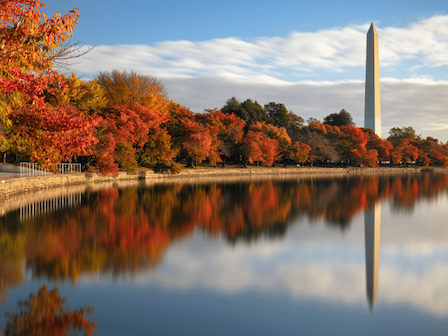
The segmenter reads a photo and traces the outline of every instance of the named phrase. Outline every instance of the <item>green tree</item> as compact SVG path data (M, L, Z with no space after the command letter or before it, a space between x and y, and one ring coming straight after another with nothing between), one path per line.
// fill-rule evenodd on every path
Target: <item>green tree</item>
M390 134L388 138L386 139L395 145L401 141L402 140L416 140L420 138L420 136L417 136L415 131L413 127L407 126L409 127L395 127L390 129L389 134Z
M260 104L256 101L252 101L251 99L247 99L246 101L242 103L242 108L248 118L249 119L244 121L249 124L246 126L250 126L251 123L256 122L268 121L269 118L266 112Z
M234 96L226 101L225 105L221 108L221 112L227 114L234 114L240 118L246 121L250 119L246 111L242 109L242 105Z
M291 122L291 120L288 111L284 105L284 104L279 103L271 102L263 106L266 111L271 121L271 122L274 126L288 128Z
M325 117L323 123L328 125L335 126L354 126L355 124L353 121L351 114L344 109L343 109L338 113L333 113Z

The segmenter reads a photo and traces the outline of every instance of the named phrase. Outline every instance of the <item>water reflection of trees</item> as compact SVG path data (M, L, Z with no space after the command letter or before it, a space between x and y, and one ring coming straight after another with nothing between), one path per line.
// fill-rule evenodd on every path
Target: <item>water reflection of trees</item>
M445 175L409 175L400 177L390 176L364 176L352 178L320 179L309 179L290 181L265 181L237 184L167 184L146 188L108 189L86 195L83 204L77 207L32 218L13 229L7 220L0 221L0 273L2 290L21 281L23 277L20 261L24 259L35 276L76 281L83 272L110 272L116 275L126 272L132 273L157 265L170 245L190 235L197 229L212 237L223 236L232 244L241 241L251 242L263 236L271 238L283 236L291 224L306 216L312 223L321 219L329 225L346 229L355 215L382 199L392 199L395 207L409 212L419 199L431 199L447 190L448 180Z
M45 285L39 289L38 294L31 293L28 299L23 301L19 301L18 305L20 311L13 313L6 313L7 318L4 333L4 335L17 336L36 335L34 336L55 335L65 336L68 335L80 335L91 336L96 328L97 324L87 319L87 315L92 313L92 308L82 308L74 310L69 309L65 299L61 297L57 289L49 291Z

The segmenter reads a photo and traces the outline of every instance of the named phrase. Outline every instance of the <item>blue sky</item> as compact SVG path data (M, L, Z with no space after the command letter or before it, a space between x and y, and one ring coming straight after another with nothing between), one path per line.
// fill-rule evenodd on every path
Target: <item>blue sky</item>
M320 119L343 108L351 112L358 126L363 126L364 102L363 89L365 73L365 36L370 22L374 21L379 35L383 136L387 137L389 128L399 126L413 126L421 136L433 136L444 142L448 139L448 3L444 1L378 1L374 2L346 1L211 1L134 1L126 2L95 0L44 1L48 6L43 10L50 15L56 12L65 13L76 7L80 9L81 17L73 38L97 46L70 69L87 79L94 78L99 71L132 70L154 75L164 83L170 98L200 113L207 108L222 107L226 100L234 96L241 101L251 97L262 105L272 101L285 104L287 108L306 119L310 117Z

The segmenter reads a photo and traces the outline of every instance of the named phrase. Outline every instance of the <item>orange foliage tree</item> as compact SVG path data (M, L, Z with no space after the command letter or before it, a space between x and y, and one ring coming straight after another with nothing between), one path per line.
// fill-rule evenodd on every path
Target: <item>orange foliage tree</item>
M56 106L46 105L45 110L39 112L35 110L33 106L23 107L15 110L10 114L11 126L6 133L10 137L12 144L17 151L29 155L31 159L38 162L44 167L55 170L54 164L59 162L68 161L75 155L92 155L94 147L98 141L95 135L97 126L102 118L98 117L90 117L70 106Z
M46 103L46 92L51 93L57 90L64 90L65 78L53 69L53 51L70 37L77 23L79 13L76 8L63 16L57 13L49 20L39 9L45 5L36 0L11 0L0 2L0 135L2 143L40 163L47 168L54 169L54 164L69 159L72 155L89 155L96 142L93 131L100 119L88 117L67 106L51 106Z
M58 335L62 336L71 335L75 332L82 331L85 336L91 336L96 328L96 322L92 322L87 319L86 315L92 313L92 308L83 308L76 310L70 310L64 299L60 295L57 289L49 291L45 285L39 289L37 295L31 293L29 299L18 303L21 312L15 313L6 313L7 318L5 332L6 335L15 335L19 336L32 335L40 336L49 335Z
M206 113L199 116L199 118L217 128L218 132L217 139L219 141L218 150L224 158L236 157L239 153L244 133L245 121L234 114L226 114L217 109L206 110Z
M139 105L150 107L153 103L155 97L166 98L166 92L162 83L158 81L155 77L148 75L143 75L133 71L122 71L114 70L111 72L101 72L96 79L105 92L105 96L108 102L109 106L128 105L128 106Z
M57 82L61 77L52 67L51 52L62 42L66 41L71 35L77 23L79 13L77 8L63 16L57 13L50 19L40 12L40 8L46 6L37 0L9 0L0 2L0 90L1 94L0 105L2 116L6 117L5 113L12 107L20 106L24 103L31 103L45 109L43 91L49 87L49 83Z
M218 138L219 129L218 125L210 123L208 117L201 114L195 114L188 109L179 104L173 104L170 113L171 118L167 128L169 133L173 140L173 148L178 159L181 160L187 158L189 161L189 166L192 167L196 164L208 159L211 164L215 165L221 161L218 148L220 142Z

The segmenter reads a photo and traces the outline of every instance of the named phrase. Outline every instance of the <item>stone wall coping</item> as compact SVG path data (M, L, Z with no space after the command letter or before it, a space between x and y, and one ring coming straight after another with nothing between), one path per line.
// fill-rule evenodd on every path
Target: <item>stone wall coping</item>
M244 179L258 177L289 176L299 176L304 177L314 175L322 175L371 174L418 174L427 172L432 173L447 173L448 169L440 168L407 167L399 168L395 167L359 168L352 167L342 168L328 168L318 167L266 168L212 168L202 169L198 168L182 170L179 174L163 174L155 173L151 170L139 171L134 174L129 174L125 172L120 172L115 176L106 176L95 173L86 173L67 175L56 175L16 178L4 178L0 177L0 199L4 199L19 194L45 190L52 188L77 185L90 185L98 183L115 183L132 180L139 181L145 181L149 183L157 181L182 181L194 179L198 182L205 181L212 182L211 179L221 178Z

